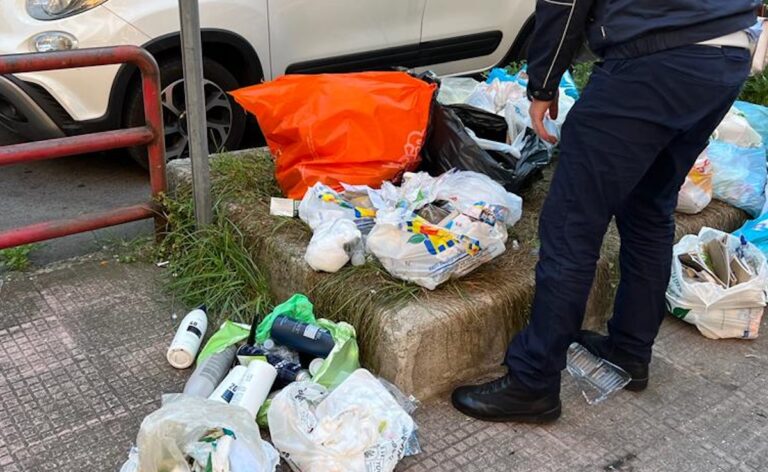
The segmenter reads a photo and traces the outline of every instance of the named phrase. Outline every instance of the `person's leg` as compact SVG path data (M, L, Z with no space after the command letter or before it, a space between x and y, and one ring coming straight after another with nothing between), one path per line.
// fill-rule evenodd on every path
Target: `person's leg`
M540 242L539 260L536 270L536 290L529 325L513 340L508 349L505 362L515 377L530 389L542 391L559 391L560 373L565 366L566 352L581 326L605 232L621 201L637 184L663 148L667 145L674 131L643 119L634 118L634 110L624 109L620 99L627 91L623 83L606 74L593 85L601 87L598 93L587 92L569 117L563 130L560 159L541 215L539 232Z
M680 188L697 158L706 147L710 136L727 112L739 93L738 89L734 87L729 90L723 90L713 112L704 117L690 130L674 139L662 153L638 186L622 206L616 217L621 239L620 266L621 278L615 301L613 318L608 323L609 334L613 345L630 357L646 364L650 362L652 347L665 312L665 292L669 282L675 229L674 213Z
M550 398L559 392L560 371L565 367L567 347L575 339L582 320L604 232L610 219L622 206L667 147L677 138L694 129L702 120L716 111L744 78L749 67L749 52L694 46L624 61L611 61L596 69L584 95L571 112L563 131L560 160L542 216L540 261L537 268L537 284L530 324L510 344L506 358L509 374L503 378L480 386L458 388L452 398L454 406L466 414L484 419L509 420L537 417L535 399Z

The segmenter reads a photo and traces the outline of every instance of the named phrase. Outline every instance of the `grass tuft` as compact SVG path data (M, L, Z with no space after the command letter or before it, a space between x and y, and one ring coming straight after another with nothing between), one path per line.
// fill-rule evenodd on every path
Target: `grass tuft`
M30 244L6 249L0 250L0 268L12 271L22 271L26 269L30 266L29 254L39 246L36 244Z
M225 215L223 208L227 200L243 194L259 194L273 191L257 181L264 176L263 163L251 160L246 161L235 156L225 155L212 161L213 193L217 198L214 207L214 223L208 227L196 229L192 193L189 187L178 189L174 198L166 197L164 203L169 229L158 248L157 258L169 261L168 269L171 274L166 287L188 306L206 304L211 322L215 325L226 319L250 323L254 313L265 313L272 305L266 278L252 257L243 234Z

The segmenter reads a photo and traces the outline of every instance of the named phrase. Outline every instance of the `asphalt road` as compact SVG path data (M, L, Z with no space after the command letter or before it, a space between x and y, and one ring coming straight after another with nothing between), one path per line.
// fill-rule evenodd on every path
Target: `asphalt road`
M149 198L150 191L147 173L120 151L0 167L0 231L48 220L66 218L125 205L136 204ZM61 238L41 243L30 256L34 265L41 265L92 252L106 245L144 235L151 235L153 226L150 219L96 231ZM0 145L12 144L15 140L0 127Z

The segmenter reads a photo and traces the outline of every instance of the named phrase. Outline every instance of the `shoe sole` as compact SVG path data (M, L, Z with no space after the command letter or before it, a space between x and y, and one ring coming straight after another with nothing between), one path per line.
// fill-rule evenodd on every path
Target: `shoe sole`
M554 422L561 416L562 408L562 404L559 402L557 407L547 411L533 415L529 414L511 415L500 417L485 417L481 415L477 415L452 402L455 409L467 416L483 421L500 423L511 422L535 424L544 424Z
M641 392L647 388L649 379L647 377L643 379L632 379L623 389L634 392Z

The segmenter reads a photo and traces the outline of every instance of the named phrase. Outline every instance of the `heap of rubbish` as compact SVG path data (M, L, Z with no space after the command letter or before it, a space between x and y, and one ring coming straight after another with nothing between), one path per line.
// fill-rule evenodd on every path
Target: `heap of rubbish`
M506 251L510 230L522 217L524 195L554 158L554 147L532 133L526 95L527 77L524 69L513 75L496 68L484 83L468 78L443 79L400 72L290 76L232 92L237 101L257 117L275 160L276 178L286 198L272 198L271 214L302 219L314 232L305 254L306 263L317 272L336 272L349 263L360 266L374 257L391 275L432 290L451 279L462 277ZM355 329L350 324L315 318L312 302L297 294L264 317L256 316L250 326L226 320L200 350L209 325L204 306L189 313L182 321L167 354L169 364L183 370L197 364L182 393L165 395L161 408L146 417L122 471L274 471L281 458L295 471L392 471L403 457L418 454L417 426L411 416L417 404L391 384L361 367ZM680 190L678 210L689 214L703 211L714 197L744 210L755 218L733 236L709 228L683 238L675 247L667 299L671 314L693 324L707 337L755 339L766 302L768 264L762 251L768 248L768 215L766 202L768 114L764 108L739 102L723 121ZM627 383L627 373L573 345L569 352L568 369L580 384L588 403L597 404ZM580 94L567 73L560 85L560 116L544 124L555 137ZM260 427L269 430L269 442L263 438Z
M204 307L191 311L182 321L168 350L167 359L174 368L190 368L197 357L197 364L182 393L164 395L162 407L145 418L138 433L137 441L121 471L261 472L274 471L281 457L296 471L392 471L401 458L420 453L416 425L411 416L417 405L415 399L405 396L393 385L360 368L355 330L349 325L315 318L312 303L302 295L296 295L276 308L260 322L248 326L226 321L200 351L209 324ZM262 439L259 427L268 428L271 443Z

